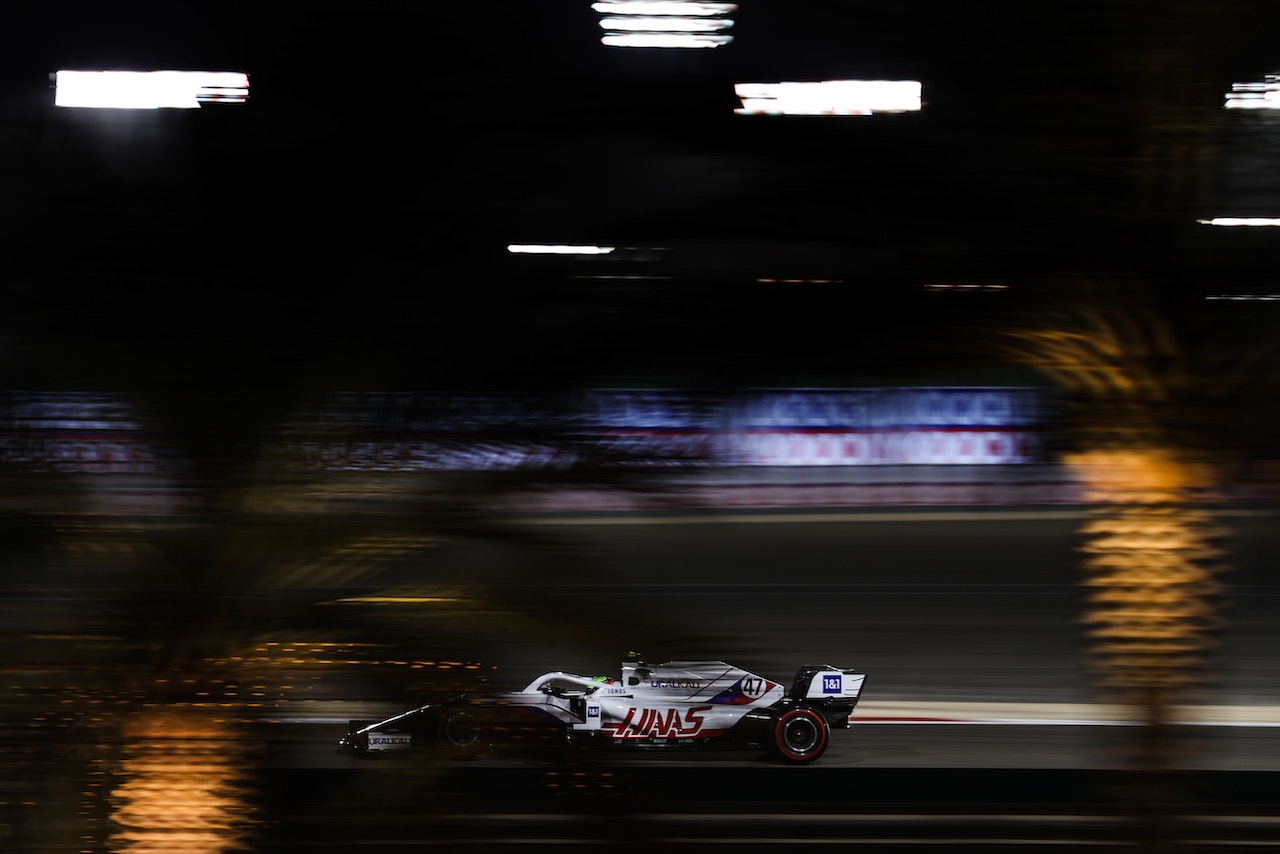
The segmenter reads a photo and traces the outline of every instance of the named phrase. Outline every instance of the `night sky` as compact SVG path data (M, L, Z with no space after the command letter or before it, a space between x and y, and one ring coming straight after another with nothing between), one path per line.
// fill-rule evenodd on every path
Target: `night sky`
M1267 286L1268 236L1204 234L1195 209L1251 192L1254 207L1267 204L1254 179L1270 162L1267 118L1217 115L1230 82L1260 79L1280 58L1267 50L1276 15L1258 3L1190 3L1186 25L1162 3L981 3L741 2L732 45L709 51L606 49L590 2L549 1L304 10L198 7L189 4L71 5L6 24L12 48L0 60L8 269L3 336L8 384L59 386L288 389L308 382L430 388L623 382L663 384L865 383L985 378L974 332L1057 291L1044 282L1131 273L1157 282L1170 301L1201 305L1205 291ZM251 74L249 104L147 113L54 109L48 74L60 68L233 69ZM1200 77L1171 80L1172 102L1222 125L1195 138L1210 191L1160 205L1135 188L1134 168L1151 139L1147 114L1133 104L1161 75L1141 71L1150 58L1185 57ZM926 103L921 113L834 119L735 116L734 81L921 79ZM597 243L662 250L601 261L514 257L504 250L510 242ZM1013 296L926 294L934 282L1010 283ZM781 285L760 278L837 280ZM598 279L599 275L646 275L662 279Z

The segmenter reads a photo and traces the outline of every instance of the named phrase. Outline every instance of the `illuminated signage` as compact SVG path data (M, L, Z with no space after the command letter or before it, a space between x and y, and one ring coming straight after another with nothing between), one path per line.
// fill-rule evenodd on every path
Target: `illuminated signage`
M681 390L631 389L588 389L561 400L541 401L496 395L368 395L340 398L337 410L352 408L363 417L349 420L332 411L313 413L308 423L341 427L332 437L308 439L292 430L295 445L280 455L325 470L396 471L552 469L578 465L683 467L725 465L784 466L905 465L977 465L1040 462L1045 458L1043 434L1049 423L1048 401L1041 389L1010 387L901 387L870 389L788 389L746 390L727 395Z
M741 115L860 116L882 113L897 113L921 110L922 87L920 81L900 80L836 80L815 82L743 83L735 84L735 91L743 106L734 112Z
M724 462L738 465L771 466L926 465L1000 465L1036 462L1041 459L1040 442L1030 431L1002 430L877 430L857 432L805 432L771 431L739 433L727 436Z
M1039 391L1027 388L923 388L765 390L741 395L731 404L726 432L722 436L720 454L729 464L778 466L1011 464L1037 461L1042 456L1036 430L1044 420L1044 403Z
M171 470L173 463L156 437L147 432L131 398L123 394L31 393L6 393L0 399L0 464L28 471L55 471L81 473L158 473Z
M784 389L750 392L738 396L730 406L729 429L831 429L835 430L998 427L1025 426L1042 421L1042 399L1037 389L1002 387L903 387L875 389Z
M170 108L181 109L197 108L206 103L242 104L248 99L248 74L237 72L184 71L76 71L62 70L55 73L55 106L83 108L148 109Z

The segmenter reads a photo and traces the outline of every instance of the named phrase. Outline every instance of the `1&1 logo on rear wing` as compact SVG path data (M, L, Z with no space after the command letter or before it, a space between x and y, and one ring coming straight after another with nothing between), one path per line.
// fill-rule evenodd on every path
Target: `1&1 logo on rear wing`
M856 699L860 693L866 675L854 670L835 668L828 665L803 667L798 672L792 695L797 698L810 699L818 699L827 698Z

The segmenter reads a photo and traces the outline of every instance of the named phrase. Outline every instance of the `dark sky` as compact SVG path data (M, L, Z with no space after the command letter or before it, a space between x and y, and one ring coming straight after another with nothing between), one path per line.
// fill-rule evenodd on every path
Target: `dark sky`
M921 301L920 287L931 281L1017 282L1045 271L1106 266L1134 251L1123 167L1105 164L1129 155L1123 57L1157 4L875 3L797 1L740 3L733 44L710 52L606 49L589 2L399 4L373 9L215 7L160 3L61 8L6 27L23 45L4 54L4 214L10 239L7 337L18 357L7 368L16 383L36 366L61 382L130 382L152 370L204 382L345 371L397 382L476 384L665 376L684 381L768 381L784 376L865 378L935 370L933 343L989 311L984 305ZM54 110L47 74L59 68L229 68L251 73L249 105L139 114ZM927 103L921 114L847 119L762 119L734 116L733 82L854 78L920 79ZM1233 75L1258 80L1267 67L1262 45L1271 20L1228 28L1226 56L1196 98L1216 98ZM665 251L612 265L509 257L507 242L597 242ZM768 277L838 279L841 284L778 288L755 282ZM670 277L621 285L574 277L623 273Z

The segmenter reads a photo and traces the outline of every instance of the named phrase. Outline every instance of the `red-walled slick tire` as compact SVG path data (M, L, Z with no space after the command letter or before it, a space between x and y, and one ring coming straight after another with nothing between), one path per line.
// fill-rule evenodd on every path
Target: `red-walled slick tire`
M770 747L773 754L786 761L798 763L812 762L822 755L829 742L829 727L824 717L812 708L801 706L784 712L775 719L771 733Z

